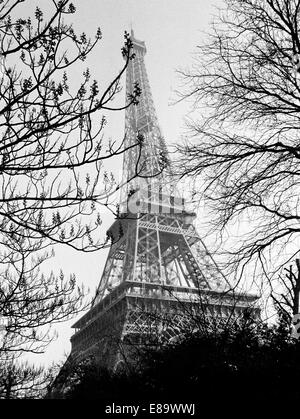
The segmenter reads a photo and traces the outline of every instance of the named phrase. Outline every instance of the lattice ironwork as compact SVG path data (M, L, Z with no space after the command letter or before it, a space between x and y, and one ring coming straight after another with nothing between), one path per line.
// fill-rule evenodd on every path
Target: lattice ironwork
M77 355L97 351L101 359L109 358L108 365L114 366L120 363L120 353L115 349L115 355L107 356L108 341L114 339L120 344L127 341L130 336L139 339L143 336L158 336L162 339L173 339L180 330L188 328L191 323L191 311L204 307L205 317L227 317L234 310L235 315L239 315L257 300L255 296L243 295L236 296L228 291L228 285L197 232L193 224L195 214L186 211L184 201L181 197L177 197L167 180L166 172L162 169L169 160L165 143L158 123L144 61L146 50L144 42L138 41L132 32L131 36L136 56L127 68L126 93L130 95L132 87L137 81L143 91L138 105L127 108L125 118L125 147L132 147L125 153L123 167L124 177L136 178L123 188L121 196L121 214L108 231L112 242L103 273L90 311L75 324L76 332L72 339L72 353ZM133 146L139 136L143 137L142 149ZM140 175L135 177L137 171Z
M116 287L125 281L135 281L143 283L150 283L196 288L211 289L221 285L220 274L211 260L211 256L203 246L201 250L205 268L212 272L210 281L206 280L205 272L196 258L192 247L197 243L201 247L200 238L195 229L186 223L186 218L185 214L172 215L168 214L139 214L136 219L126 218L117 221L111 228L111 234L114 241L109 253L103 275L96 294L94 305L104 298ZM118 235L121 226L123 236Z

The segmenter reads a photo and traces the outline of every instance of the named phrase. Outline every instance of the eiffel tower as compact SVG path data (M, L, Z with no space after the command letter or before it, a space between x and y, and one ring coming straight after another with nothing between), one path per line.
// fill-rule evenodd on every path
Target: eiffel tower
M125 352L120 349L120 343L137 342L141 343L151 336L164 340L174 339L176 332L188 327L190 308L195 311L201 307L207 317L227 317L231 315L240 316L249 306L258 315L258 310L253 308L256 299L254 295L233 293L193 225L195 214L185 210L185 200L175 195L175 190L170 183L169 170L170 166L167 148L159 127L144 61L146 50L145 43L135 38L133 31L130 32L135 56L127 68L126 81L126 92L128 97L135 82L141 87L142 93L138 105L127 107L125 117L125 148L141 142L141 146L131 147L124 155L123 169L124 177L132 180L123 187L120 202L120 214L108 231L111 241L111 246L100 282L91 309L74 324L75 332L71 339L72 347L71 356L81 359L93 353L101 363L110 368L116 368L122 361Z

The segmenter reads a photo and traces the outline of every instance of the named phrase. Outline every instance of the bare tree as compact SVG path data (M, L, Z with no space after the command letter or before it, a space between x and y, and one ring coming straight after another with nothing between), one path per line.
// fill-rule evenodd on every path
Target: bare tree
M299 307L300 285L300 260L296 258L295 265L297 266L292 265L284 268L284 275L280 274L278 283L274 287L273 283L271 287L272 291L271 296L273 300L275 307L279 313L282 322L283 322L289 327L291 326L294 316L299 314Z
M51 369L47 372L41 367L36 368L26 363L17 364L13 359L9 362L0 364L0 399L34 399L41 398L46 394L47 386L51 380Z
M298 252L300 226L299 221L299 168L300 88L298 59L300 51L299 23L300 19L300 2L296 0L226 0L226 10L221 11L213 25L209 40L198 48L193 67L180 72L186 85L181 92L181 100L191 100L198 116L190 119L191 138L178 147L181 153L179 173L202 181L205 187L194 190L194 196L198 198L200 193L212 204L212 226L222 232L241 222L240 239L237 247L232 247L227 260L231 268L240 268L240 274L249 262L269 273L277 271ZM202 108L203 118L198 117ZM292 243L297 245L292 249Z
M12 236L6 237L2 247L0 281L0 310L2 323L0 333L0 358L3 362L15 357L22 352L42 353L47 345L54 338L51 328L54 324L64 321L80 312L87 306L83 300L85 295L84 288L76 286L76 279L74 274L67 279L62 271L57 276L53 272L45 273L41 267L44 262L53 255L50 251L41 253L37 250L39 245L43 246L43 240L36 241L34 247L31 241L25 238L14 240Z
M0 1L0 49L1 55L0 96L0 314L3 325L0 335L0 353L6 359L10 351L14 356L23 351L41 352L51 338L47 326L67 319L82 309L83 289L77 288L74 275L65 280L63 273L57 277L52 274L43 274L40 268L42 263L52 255L52 245L63 244L82 251L94 251L102 248L110 238L101 238L101 218L99 212L101 205L112 210L109 200L112 193L118 190L119 186L113 176L103 170L103 162L125 152L123 141L105 141L104 132L106 121L103 112L118 111L136 104L141 91L138 85L134 85L124 106L114 105L114 100L121 89L121 79L130 60L134 58L130 36L125 32L125 43L122 52L124 63L108 85L101 87L96 80L92 80L90 71L86 68L81 80L69 80L70 69L79 66L103 37L99 28L94 39L89 39L85 33L77 35L69 20L76 7L68 0L52 1L47 5L53 8L47 18L39 7L32 11L32 17L24 18L23 0ZM137 135L137 144L130 146L141 148L142 142Z
M64 16L75 12L75 7L67 0L52 3L54 10L49 20L45 23L42 12L38 7L35 12L35 19L13 19L8 13L16 12L21 1L5 2L0 11L0 27L2 59L2 73L0 95L0 122L2 130L2 138L0 150L2 156L1 171L1 229L5 232L10 229L22 238L25 229L29 237L35 239L50 239L52 243L64 243L77 249L92 250L99 248L99 243L93 243L91 232L101 223L96 215L94 223L82 224L82 216L93 214L96 204L102 203L107 206L108 182L114 183L107 174L101 171L104 160L124 152L122 143L106 143L103 137L103 130L107 120L99 113L105 110L119 110L136 103L140 92L138 86L133 87L132 94L125 106L114 108L112 101L120 90L120 80L132 56L132 46L128 33L122 52L125 59L123 68L101 92L96 80L92 81L89 69L84 71L82 80L77 88L71 88L68 79L68 70L86 57L102 36L99 28L93 42L84 33L77 37L72 26L64 22ZM80 172L81 166L86 168L88 174Z

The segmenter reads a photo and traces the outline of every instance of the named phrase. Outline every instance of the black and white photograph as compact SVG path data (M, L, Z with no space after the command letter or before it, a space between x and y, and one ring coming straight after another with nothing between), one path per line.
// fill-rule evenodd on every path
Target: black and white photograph
M248 407L272 402L298 405L300 395L300 0L0 0L0 399L67 400L96 400L99 417L192 416L204 417L203 406L233 412L238 402Z

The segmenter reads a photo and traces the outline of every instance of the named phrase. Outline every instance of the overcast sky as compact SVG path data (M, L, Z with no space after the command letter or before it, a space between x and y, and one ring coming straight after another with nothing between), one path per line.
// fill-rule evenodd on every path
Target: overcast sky
M170 106L175 96L173 91L179 88L179 80L175 70L187 66L192 62L191 56L196 47L204 38L213 14L217 13L215 7L222 4L220 0L77 0L73 2L77 9L76 15L71 16L74 20L74 29L78 31L85 31L87 35L93 36L100 25L104 38L85 64L89 66L93 77L98 79L102 88L122 66L123 62L120 50L123 44L124 31L133 28L136 38L145 41L147 49L146 65L160 126L168 144L178 141L184 132L184 116L189 112L186 104ZM93 293L100 279L108 250L100 251L91 255L79 254L65 248L56 250L55 267L57 273L61 267L67 274L74 272L79 282L83 282ZM35 362L48 364L62 360L64 353L68 354L71 348L69 340L72 333L71 326L76 320L57 326L58 339L52 343L46 353L35 360ZM112 137L122 137L124 130L124 112L108 116L108 123L105 135ZM47 0L38 1L40 9L47 8L49 4ZM108 228L113 218L104 217L104 229ZM75 68L72 77L77 76Z

